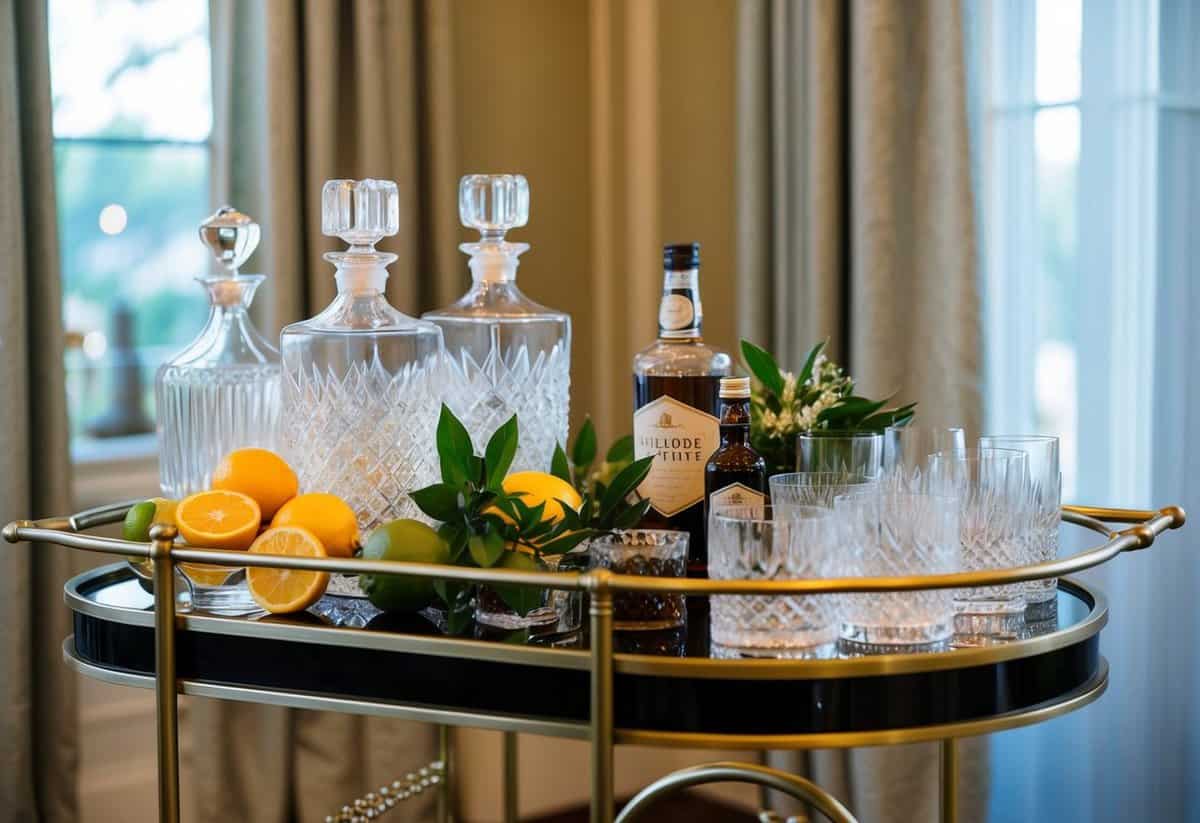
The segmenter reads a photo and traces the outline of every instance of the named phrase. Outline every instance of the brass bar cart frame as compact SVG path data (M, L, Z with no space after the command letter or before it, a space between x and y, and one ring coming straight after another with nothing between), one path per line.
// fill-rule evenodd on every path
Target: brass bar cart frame
M175 670L176 616L175 563L190 562L227 566L297 569L354 574L399 574L475 583L520 584L563 590L581 590L590 593L590 762L591 820L595 823L633 820L656 799L690 785L738 780L776 789L812 803L833 820L854 820L839 800L806 780L754 764L716 763L678 771L645 788L616 819L613 778L614 742L753 748L803 747L817 745L813 738L791 741L773 736L615 733L613 705L613 594L618 591L655 593L792 595L878 592L987 586L1063 577L1102 564L1124 552L1148 548L1162 532L1183 526L1186 513L1176 505L1156 511L1064 505L1063 520L1104 535L1104 544L1068 557L1034 565L986 571L919 576L757 581L660 578L621 575L602 569L579 573L526 572L346 558L297 558L193 548L176 543L176 528L162 524L153 525L148 544L82 534L90 528L122 521L132 501L93 509L71 516L8 523L2 530L7 542L41 542L150 562L153 569L156 715L160 822L179 823L178 706L179 686ZM829 735L818 745L844 747L936 739L940 741L941 819L956 822L957 784L956 737L1001 729L1018 723L985 719L965 726ZM1051 707L1024 712L1023 722L1037 722L1087 704L1102 692L1107 672L1102 663L1100 683ZM441 750L438 811L441 821L452 818L449 735L440 729ZM1128 525L1115 531L1109 523Z

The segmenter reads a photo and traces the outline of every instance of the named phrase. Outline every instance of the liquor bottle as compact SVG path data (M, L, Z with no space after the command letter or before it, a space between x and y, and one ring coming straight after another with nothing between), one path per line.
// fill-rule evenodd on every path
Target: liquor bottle
M459 183L459 212L462 225L479 230L479 241L459 246L468 255L473 284L464 296L449 306L422 316L442 328L447 354L445 401L468 430L477 452L482 454L492 433L516 413L521 436L511 470L549 471L556 444L566 445L568 427L571 327L569 315L542 306L527 297L516 285L518 258L530 246L505 241L506 230L526 225L529 213L529 186L523 175L466 175Z
M398 231L398 191L395 182L375 180L335 180L326 182L322 192L322 233L341 238L350 248L323 256L336 266L337 295L329 306L311 319L285 326L280 337L283 362L281 433L283 452L298 474L301 492L329 492L341 497L354 509L362 534L387 520L422 516L408 493L438 481L435 431L442 398L444 348L441 330L432 323L410 317L393 308L384 295L387 268L397 256L377 251L374 244ZM362 596L356 582L334 576L329 590L331 594Z
M701 335L702 311L699 287L700 244L695 243L664 246L664 288L659 314L659 339L634 357L634 434L636 458L655 455L650 471L638 491L652 503L643 523L644 527L677 529L689 532L689 576L706 576L707 564L704 513L705 487L705 464L719 443L718 401L720 379L731 374L733 362L729 354L705 343Z
M720 446L707 461L705 472L706 515L715 507L734 506L749 508L761 519L765 509L767 483L765 460L752 449L749 442L750 421L750 382L748 377L722 378L720 385L721 410L720 421Z

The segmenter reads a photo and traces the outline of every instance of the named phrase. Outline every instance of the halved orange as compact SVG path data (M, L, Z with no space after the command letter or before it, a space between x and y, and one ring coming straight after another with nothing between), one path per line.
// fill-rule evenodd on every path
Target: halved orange
M321 598L329 582L329 573L302 570L254 567L247 567L247 584L252 597L263 608L272 613L290 613L304 610ZM306 557L326 557L327 553L318 538L310 531L301 527L288 526L269 529L255 540L248 552L253 553Z
M175 516L177 528L186 542L193 546L231 550L243 550L249 548L257 535L261 522L261 511L258 503L245 494L224 490L213 490L194 494L186 498L177 505Z

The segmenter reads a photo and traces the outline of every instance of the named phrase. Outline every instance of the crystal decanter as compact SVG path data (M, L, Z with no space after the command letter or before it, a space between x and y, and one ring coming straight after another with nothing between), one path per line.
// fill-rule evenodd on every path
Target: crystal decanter
M224 273L196 278L207 291L210 303L209 319L200 334L185 349L158 369L156 380L157 429L160 451L160 485L164 498L177 499L210 487L211 473L226 453L240 447L275 448L279 405L280 358L277 349L255 328L248 311L256 290L265 276L240 274L238 270L256 248L260 234L259 226L249 217L226 205L200 225L200 239L212 250Z
M434 324L405 315L389 304L384 294L388 266L397 256L375 250L375 243L398 232L398 192L395 182L368 180L328 180L322 191L322 233L341 238L350 248L323 256L336 266L337 295L331 304L311 319L284 327L280 338L283 363L281 434L283 452L298 474L301 492L328 492L342 497L355 512L362 533L395 518L423 517L407 494L440 479L434 437L442 396L440 374L444 350L441 330ZM335 577L329 589L330 594L362 596L356 581Z
M227 453L242 446L275 449L280 400L280 360L278 350L254 327L248 309L264 275L242 275L238 270L256 248L260 235L259 226L248 216L226 205L202 223L198 233L224 270L221 274L196 278L207 291L210 302L209 319L196 339L157 371L155 387L162 496L175 500L209 488L213 470ZM183 563L182 572L189 582L192 606L223 614L241 614L258 610L245 587L243 570Z
M515 282L519 256L530 246L504 240L507 230L527 224L529 211L529 186L521 175L468 175L459 182L459 212L462 225L479 230L480 241L459 246L469 257L473 285L463 297L446 308L423 315L443 329L448 363L446 402L470 433L477 452L482 453L491 434L515 413L519 416L520 444L511 469L549 471L556 444L567 444L571 329L569 315L539 305L524 295Z

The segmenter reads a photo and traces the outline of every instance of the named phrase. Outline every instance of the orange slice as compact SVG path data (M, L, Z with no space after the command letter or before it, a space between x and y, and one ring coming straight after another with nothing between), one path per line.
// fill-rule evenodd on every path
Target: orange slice
M263 608L272 613L290 613L304 610L321 598L329 582L329 573L300 570L254 567L247 567L247 584L252 597ZM255 553L303 557L326 557L327 553L321 543L311 531L301 527L288 526L269 529L255 540L249 551Z
M222 490L195 493L178 504L175 515L177 528L186 542L193 546L231 550L243 550L249 548L257 535L261 520L260 506L249 496L237 492Z

